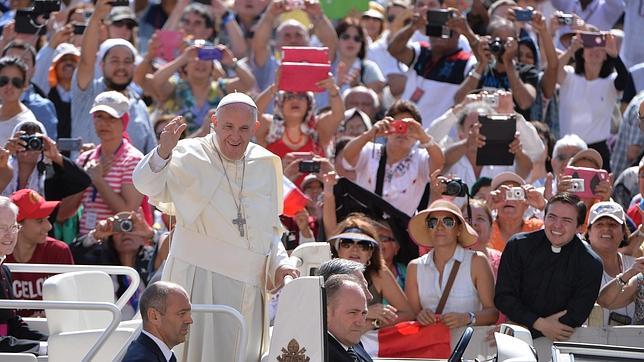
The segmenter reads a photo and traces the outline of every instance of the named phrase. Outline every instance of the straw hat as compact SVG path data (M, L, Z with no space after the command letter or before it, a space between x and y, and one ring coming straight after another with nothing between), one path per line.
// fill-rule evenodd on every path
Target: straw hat
M429 208L420 212L409 221L408 231L411 237L417 245L432 247L433 245L427 224L427 219L432 212L442 211L449 212L459 219L462 226L458 238L458 242L464 247L470 246L476 243L478 239L478 234L465 220L460 209L456 205L449 201L445 200L437 200L430 205Z

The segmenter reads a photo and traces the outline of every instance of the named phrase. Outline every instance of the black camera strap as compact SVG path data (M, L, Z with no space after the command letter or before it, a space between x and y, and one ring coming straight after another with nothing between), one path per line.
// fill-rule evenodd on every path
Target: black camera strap
M377 171L376 178L376 183L375 192L378 196L382 197L383 190L384 180L386 165L387 154L386 153L386 145L382 145L381 150L381 154Z

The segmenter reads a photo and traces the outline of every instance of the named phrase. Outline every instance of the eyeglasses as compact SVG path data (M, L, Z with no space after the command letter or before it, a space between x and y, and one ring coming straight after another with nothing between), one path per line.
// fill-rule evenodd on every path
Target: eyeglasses
M130 30L134 29L137 25L135 22L127 20L118 20L120 21L115 21L111 23L112 26L119 27L126 27Z
M440 219L435 217L431 217L427 219L427 227L430 229L435 229L438 225L439 221L448 229L453 229L456 225L456 219L452 217L445 217Z
M340 36L341 41L342 40L347 40L352 39L356 42L360 42L359 43L363 42L363 38L362 37L358 35L354 36L349 35L348 33L345 33Z
M344 249L348 249L357 244L357 245L361 251L370 251L374 249L374 246L370 241L364 240L363 240L341 239L339 243L340 247Z
M573 157L575 155L558 154L555 158L561 162L562 162Z
M12 86L19 89L24 87L25 82L24 79L16 77L12 77L10 78L6 76L0 76L0 87L3 87L11 82Z
M15 225L7 226L0 226L0 234L13 234L17 233L20 229L20 225L18 224L13 224Z
M308 99L308 96L304 93L299 93L295 92L291 93L289 92L284 94L284 99L285 101L294 100L304 100Z

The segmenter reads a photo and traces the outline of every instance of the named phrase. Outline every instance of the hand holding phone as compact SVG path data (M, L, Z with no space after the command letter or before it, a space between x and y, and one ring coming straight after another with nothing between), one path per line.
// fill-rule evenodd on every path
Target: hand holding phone
M216 60L220 61L223 57L223 52L218 48L210 46L205 46L207 47L202 47L198 49L198 56L199 60L210 60L208 61Z
M606 34L602 33L590 32L582 32L580 34L582 43L584 48L606 47Z
M531 22L533 17L533 9L531 8L523 8L517 7L513 9L515 15L516 21L525 22Z
M298 166L299 172L306 173L319 173L321 168L321 163L320 161L308 160L301 160Z

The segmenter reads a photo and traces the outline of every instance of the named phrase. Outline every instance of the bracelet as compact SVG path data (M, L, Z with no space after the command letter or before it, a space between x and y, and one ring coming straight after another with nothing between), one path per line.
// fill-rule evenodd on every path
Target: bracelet
M381 324L380 320L376 319L375 318L372 322L372 326L374 330L378 330L381 326Z
M233 20L235 20L235 15L234 13L230 11L225 11L227 12L223 14L222 19L222 27L225 27L227 24Z
M627 285L627 281L625 281L622 279L623 275L623 273L621 273L616 276L616 278L618 283L622 288Z
M421 148L428 148L433 142L432 138L430 136L430 138L427 142L423 143L420 143L419 146Z
M479 80L481 79L482 75L475 70L471 70L468 76L476 79Z

